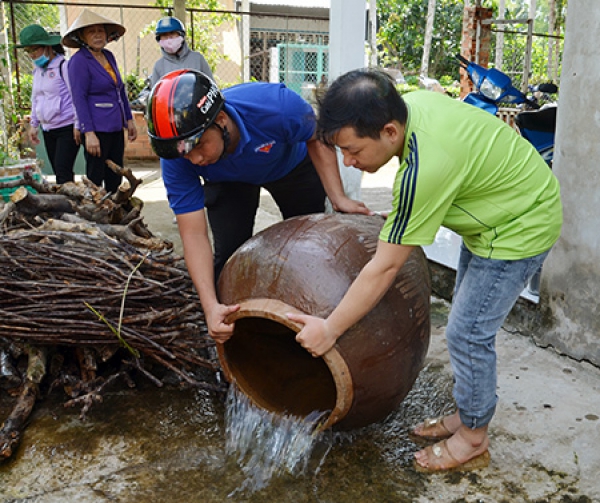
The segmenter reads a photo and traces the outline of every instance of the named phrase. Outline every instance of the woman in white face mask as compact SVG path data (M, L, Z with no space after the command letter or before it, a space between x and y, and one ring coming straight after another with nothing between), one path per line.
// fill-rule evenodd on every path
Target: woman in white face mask
M67 61L64 57L65 51L61 44L61 35L50 35L41 25L33 24L23 28L19 35L20 43L15 47L23 48L33 63L33 82L31 98L31 106L30 127L28 131L29 140L33 146L40 144L39 129L41 130L49 163L56 177L56 182L62 184L74 180L74 165L80 146L80 132L75 127L76 115L68 85Z
M203 55L196 51L190 49L185 39L185 29L183 23L178 19L174 17L165 17L158 21L155 32L156 39L161 48L162 57L155 63L151 78L151 85L154 86L163 76L172 71L182 69L190 69L199 70L213 80L213 75L209 65Z

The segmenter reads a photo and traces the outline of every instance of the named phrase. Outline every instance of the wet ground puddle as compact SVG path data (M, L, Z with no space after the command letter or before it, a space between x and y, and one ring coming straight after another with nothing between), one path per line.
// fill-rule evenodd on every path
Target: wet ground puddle
M272 424L264 418L265 413L230 395L225 401L207 392L197 390L157 389L151 386L119 390L107 394L105 401L90 413L87 421L80 421L77 410L63 408L63 397L57 393L39 403L16 457L0 467L0 502L76 503L132 502L281 503L411 502L423 491L422 481L411 468L413 452L418 448L407 438L410 427L423 418L438 414L451 407L450 381L435 368L426 368L420 375L413 389L399 408L384 421L353 432L327 431L315 434L314 428L319 422L319 416L302 419L280 417Z

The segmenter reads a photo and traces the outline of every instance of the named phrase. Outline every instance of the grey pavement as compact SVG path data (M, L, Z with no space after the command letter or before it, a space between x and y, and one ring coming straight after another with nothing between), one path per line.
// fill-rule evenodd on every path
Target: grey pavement
M487 471L486 481L498 499L481 499L487 501L526 501L600 501L600 369L586 362L579 362L559 354L551 348L539 348L531 338L520 333L519 327L504 326L497 339L498 363L498 409L490 428L492 462ZM372 210L383 211L391 209L391 188L396 168L393 162L376 173L363 175L361 197ZM426 364L443 367L444 372L451 373L445 338L445 325L434 327ZM437 493L445 495L439 502L462 498L469 489L467 483L451 484L445 476L430 476L429 496ZM269 194L263 193L256 224L257 231L279 221L281 217ZM164 189L158 176L143 186L138 195L150 204L164 205ZM151 229L166 230L177 233L169 212L165 210L158 218L154 215L147 215L146 220ZM573 500L563 499L561 488L569 488ZM520 497L510 498L510 488L519 487ZM434 299L434 303L445 303L439 299Z
M426 490L418 501L465 501L600 502L600 369L586 362L580 362L558 354L551 348L540 348L517 327L505 326L497 336L499 402L496 415L490 427L492 462L482 473L483 480L474 485L468 477L454 479L448 475L428 476ZM145 180L137 194L145 203L144 217L151 230L173 240L178 250L178 235L165 199L164 188L155 167L142 176ZM380 211L391 208L391 187L396 168L391 163L376 174L364 174L361 197L372 209ZM450 375L451 371L446 346L444 322L434 325L426 363ZM280 214L267 193L262 196L256 229L259 230L280 220ZM447 308L445 301L433 299L434 304L443 309ZM135 167L136 172L142 172L143 167Z
M219 402L200 392L153 387L142 381L138 390L115 389L104 397L104 403L95 405L85 422L78 418L79 411L62 407L66 398L57 392L39 401L14 459L0 466L0 502L71 503L158 501L280 503L412 502L477 503L583 503L600 501L600 448L600 368L556 354L552 348L540 348L516 326L505 326L497 336L499 407L490 428L491 466L476 473L421 476L399 461L415 449L395 428L396 422L384 422L352 436L352 444L336 443L315 476L276 479L265 491L249 496L227 494L243 482L243 473L224 456L223 410ZM152 232L174 242L175 252L181 253L181 245L156 162L127 163L144 182L135 194L145 202L143 217ZM451 374L445 338L445 326L449 305L444 301L433 297L431 340L424 373L435 378L437 383L449 383ZM362 198L373 210L384 211L391 207L391 186L395 171L393 164L363 178ZM280 220L280 215L267 193L262 195L256 231ZM0 400L0 418L8 414L10 400ZM439 400L439 390L428 391L431 404Z

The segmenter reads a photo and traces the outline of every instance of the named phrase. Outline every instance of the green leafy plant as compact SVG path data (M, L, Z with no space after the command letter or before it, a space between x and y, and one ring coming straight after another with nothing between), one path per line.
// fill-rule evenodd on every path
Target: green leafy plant
M32 73L28 73L20 72L20 84L18 88L15 84L13 87L13 99L15 104L18 108L19 115L25 115L30 113L31 99L33 84L33 77ZM15 80L13 77L13 83Z
M125 83L127 91L128 98L130 103L137 98L140 93L146 84L146 76L141 76L134 72L125 75Z
M414 91L418 90L420 89L418 85L414 84L410 84L406 83L408 84L400 84L396 86L396 88L401 95Z
M0 165L5 165L17 162L20 157L20 130L18 126L20 122L20 117L15 111L12 80L6 57L0 58L0 110ZM7 45L0 45L0 50L3 54L7 54Z

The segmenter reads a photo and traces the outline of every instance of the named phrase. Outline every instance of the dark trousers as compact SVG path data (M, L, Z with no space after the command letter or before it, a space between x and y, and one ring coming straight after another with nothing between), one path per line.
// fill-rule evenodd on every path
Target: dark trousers
M204 187L205 193L205 204L214 242L214 260L215 280L217 279L227 259L247 240L252 236L255 218L259 203L261 186L238 182L224 182L220 183L206 183ZM286 176L274 182L262 185L271 194L285 219L296 216L324 212L326 194L319 177L308 155L303 161Z
M123 167L124 152L125 146L124 132L121 130L117 132L95 132L100 142L101 153L100 157L90 155L85 150L86 168L86 177L101 188L104 183L105 191L115 193L122 181L122 176L117 174L106 165L106 159L110 160L119 166Z
M51 167L56 177L56 183L61 184L74 180L74 165L80 146L76 144L73 134L73 125L70 125L46 131L42 130L46 150Z

